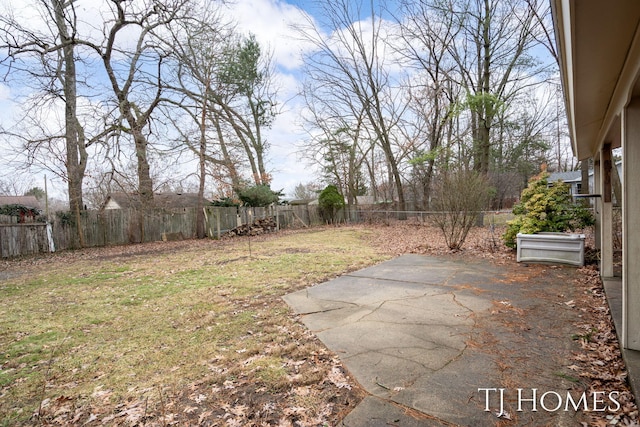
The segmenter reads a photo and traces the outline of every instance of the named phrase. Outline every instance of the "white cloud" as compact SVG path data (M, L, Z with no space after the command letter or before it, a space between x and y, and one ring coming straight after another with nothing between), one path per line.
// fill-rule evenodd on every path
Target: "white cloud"
M298 24L314 24L314 19L303 10L282 0L236 0L229 3L230 18L237 23L237 29L245 34L253 33L265 50L271 53L276 66L275 73L276 85L279 89L279 105L284 109L266 135L271 146L268 156L269 167L273 174L273 189L284 189L287 194L292 194L297 183L315 180L315 168L310 167L300 157L298 152L301 142L306 137L299 126L301 105L295 97L298 91L303 55L314 48L310 43L301 41L293 25ZM79 17L81 37L97 41L103 38L103 17L112 15L107 1L78 0L76 7ZM28 23L29 27L42 33L50 33L46 24L36 0L27 0L22 3L4 0L0 0L0 13L12 9L21 22ZM19 105L15 105L16 91L24 89L16 86L10 87L0 84L0 109L5 125L15 124L15 111L19 111ZM137 34L128 31L118 42L123 46L136 41ZM54 109L49 116L46 124L50 126L59 125L61 119ZM135 0L135 4L143 0Z
M302 64L302 54L313 47L308 43L301 41L293 25L312 20L306 12L295 6L280 0L236 0L229 5L232 17L237 23L239 30L245 34L252 33L268 50L272 51L275 62L278 66L288 70L298 69Z
M262 47L272 55L276 67L275 80L278 91L279 105L282 110L265 136L270 144L269 155L269 168L272 173L272 188L279 190L283 188L286 195L291 196L297 184L316 180L316 168L308 165L306 161L301 159L299 151L306 135L300 124L300 112L302 108L298 94L301 76L299 70L303 64L303 55L313 50L315 46L307 41L302 41L294 25L316 25L314 19L305 11L282 0L237 0L229 4L231 19L236 22L238 30L245 34L254 34Z
M6 127L10 124L13 119L16 106L15 102L13 100L13 93L10 87L3 83L0 83L0 124Z
M269 168L272 172L273 179L272 188L277 190L284 189L285 194L291 196L296 185L302 182L314 181L316 179L315 168L309 166L305 160L301 158L301 152L302 143L306 138L306 134L300 124L300 105L295 98L285 105L282 112L276 118L272 126L266 134L267 139L270 143L269 156Z

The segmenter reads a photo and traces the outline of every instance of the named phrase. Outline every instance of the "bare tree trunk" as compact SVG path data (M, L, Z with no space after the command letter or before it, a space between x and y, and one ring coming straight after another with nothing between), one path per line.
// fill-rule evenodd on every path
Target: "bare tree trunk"
M148 149L149 143L143 129L148 125L154 111L162 101L163 86L162 81L162 64L165 53L158 50L158 44L151 41L158 29L180 19L179 13L185 6L187 0L174 0L165 2L162 7L158 7L157 0L151 1L146 10L136 14L126 8L125 3L120 0L110 0L114 15L106 35L105 45L98 45L89 41L82 42L100 55L105 71L118 104L119 113L129 126L125 131L132 136L137 164L138 193L143 213L154 205L153 185L148 158ZM132 25L139 32L135 50L130 52L126 62L128 72L123 75L117 72L122 65L120 56L114 60L114 55L120 55L116 42L122 31L126 31ZM135 98L137 90L147 90L149 100L143 108ZM157 71L155 75L148 74L146 68ZM140 230L144 230L143 223Z
M259 184L268 185L271 180L265 169L264 156L265 147L264 146L262 132L260 123L261 119L260 114L255 104L251 98L248 101L252 115L252 121L254 129L252 133L251 131L249 134L253 149L255 153L257 168L259 175Z
M143 210L153 207L154 196L153 193L153 184L150 172L150 167L148 161L148 156L147 149L148 141L140 129L135 129L137 123L133 122L132 133L134 140L137 165L138 188L138 192Z
M231 180L232 187L234 190L240 188L241 184L241 180L240 175L237 170L236 165L230 155L220 124L219 119L219 115L215 112L213 118L214 127L215 127L222 156L223 163L227 169Z
M202 108L200 120L200 130L199 155L199 178L198 197L196 217L196 234L198 239L205 238L205 226L204 222L205 218L204 213L204 191L206 183L206 149L207 145L206 140L206 120L207 116L208 94L209 85L205 85L205 95L202 104Z
M482 22L482 57L481 61L482 65L481 84L482 84L481 93L484 96L481 102L479 126L478 132L480 149L480 172L484 177L488 177L490 153L491 149L490 132L493 119L493 110L488 103L489 99L485 98L491 93L491 44L490 32L491 20L490 0L484 0L485 9L484 12L484 18Z
M62 64L64 71L60 78L63 86L65 105L65 130L66 152L67 179L69 198L69 209L74 214L79 245L81 247L85 246L84 238L81 221L81 213L83 209L82 186L86 165L87 155L85 150L79 150L79 144L85 141L79 141L79 123L77 119L77 93L76 72L73 41L70 37L66 23L65 4L60 0L52 0L52 5L54 9L56 22L62 46ZM79 159L79 152L84 154L84 158Z

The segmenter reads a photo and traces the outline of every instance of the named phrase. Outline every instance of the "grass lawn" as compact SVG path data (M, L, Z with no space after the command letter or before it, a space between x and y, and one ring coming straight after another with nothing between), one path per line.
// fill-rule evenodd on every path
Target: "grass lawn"
M300 232L281 233L268 237L222 241L192 241L85 250L6 262L0 273L0 425L33 424L171 424L255 424L287 421L321 425L335 420L359 399L357 387L349 387L351 380L344 378L338 361L298 323L280 297L285 294L389 258L367 243L370 230L349 228L323 228Z

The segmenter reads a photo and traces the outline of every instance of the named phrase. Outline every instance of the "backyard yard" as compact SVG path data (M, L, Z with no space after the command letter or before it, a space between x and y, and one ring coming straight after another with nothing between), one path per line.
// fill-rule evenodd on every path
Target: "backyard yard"
M0 425L335 425L365 396L363 391L328 350L298 322L281 297L286 294L406 252L452 256L485 257L489 262L512 263L515 256L500 243L499 233L488 228L473 229L463 252L449 254L437 230L419 223L387 226L323 227L248 238L153 243L73 251L0 262ZM586 381L604 381L589 369L593 361L615 353L616 342L605 312L585 308L584 320L595 326L583 348L585 355L574 363ZM593 270L577 270L587 289L595 289ZM627 388L623 411L633 419L635 406ZM596 304L588 298L603 298L594 290L574 304ZM617 378L616 388L626 387L624 378ZM602 374L610 376L606 368L596 364ZM576 337L584 331L576 326Z

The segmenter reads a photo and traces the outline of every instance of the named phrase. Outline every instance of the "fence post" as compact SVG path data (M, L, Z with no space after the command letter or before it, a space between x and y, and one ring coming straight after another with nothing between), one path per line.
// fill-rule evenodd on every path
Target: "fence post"
M53 253L54 251L55 253L55 246L52 233L52 228L51 223L47 222L46 225L46 232L48 243L49 252Z
M217 239L220 240L221 236L221 211L218 209L216 209L215 212L216 221L217 235Z

